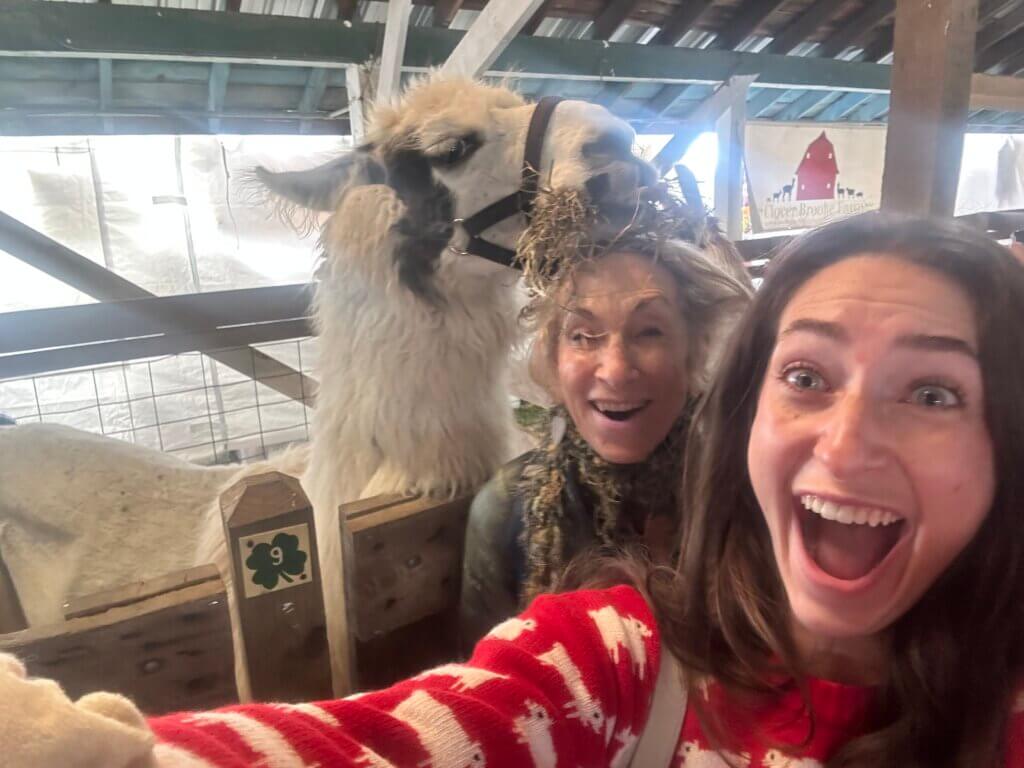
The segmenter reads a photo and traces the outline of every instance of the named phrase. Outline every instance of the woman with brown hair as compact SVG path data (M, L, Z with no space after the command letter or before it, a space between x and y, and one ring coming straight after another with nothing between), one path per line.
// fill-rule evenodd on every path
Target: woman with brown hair
M593 563L587 590L539 597L524 614L497 627L480 642L469 664L444 666L386 690L351 699L296 707L259 705L143 721L125 702L90 699L73 706L45 681L27 681L18 662L0 655L0 734L6 766L199 766L269 765L504 766L695 766L959 768L1024 765L1024 717L1018 696L1024 682L1024 578L1020 530L1024 487L1023 336L1014 332L1024 324L1024 269L998 244L946 221L908 221L872 214L824 227L795 241L780 254L735 335L697 423L701 449L688 452L681 561L677 571L620 561ZM117 758L86 763L101 747Z

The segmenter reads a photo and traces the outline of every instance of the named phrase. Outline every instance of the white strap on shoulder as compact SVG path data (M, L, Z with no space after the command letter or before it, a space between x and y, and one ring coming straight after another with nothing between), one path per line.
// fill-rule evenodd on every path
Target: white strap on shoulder
M687 707L687 692L682 669L678 661L663 645L661 651L661 661L648 718L638 740L635 751L629 764L629 768L669 768L675 754Z

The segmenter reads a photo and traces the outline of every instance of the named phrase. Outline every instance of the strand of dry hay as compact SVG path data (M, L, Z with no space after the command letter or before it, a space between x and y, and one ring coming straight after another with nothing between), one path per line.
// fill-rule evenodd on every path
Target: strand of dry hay
M656 245L670 239L683 239L701 248L705 246L708 234L705 211L697 211L670 195L664 186L644 189L637 203L632 209L621 208L611 210L595 208L584 189L546 190L536 201L529 225L519 238L516 249L516 266L522 269L526 286L534 297L545 296L571 272L600 254L616 248L623 249L640 240Z

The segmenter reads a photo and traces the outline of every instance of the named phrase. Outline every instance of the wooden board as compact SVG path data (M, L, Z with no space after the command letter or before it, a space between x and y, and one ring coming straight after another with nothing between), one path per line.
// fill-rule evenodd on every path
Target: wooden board
M446 501L417 498L405 500L346 518L354 560L354 634L358 641L365 642L382 637L399 628L413 624L429 616L442 613L457 603L460 589L462 556L470 496Z
M225 588L218 575L208 579L157 594L127 605L114 594L115 608L62 623L0 636L0 650L18 654L27 664L30 674L57 679L73 699L96 690L116 691L130 696L145 713L152 715L184 709L207 709L237 701L230 623ZM132 585L125 590L139 594L151 594L144 586Z
M901 0L897 12L889 120L886 144L881 203L882 209L913 215L953 216L954 211L971 88L978 9L978 0Z

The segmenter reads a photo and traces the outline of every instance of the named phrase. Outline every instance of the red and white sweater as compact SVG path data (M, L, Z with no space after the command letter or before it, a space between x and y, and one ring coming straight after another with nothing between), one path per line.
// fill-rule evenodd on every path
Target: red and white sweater
M659 638L651 610L636 589L621 587L538 598L527 612L496 627L479 645L468 664L443 666L381 691L319 703L242 705L204 713L180 713L149 720L153 737L118 743L122 760L54 762L52 766L96 765L131 768L616 768L627 765L646 720L659 662ZM813 739L797 758L770 745L800 740L807 729L798 693L757 714L754 728L726 722L739 745L731 763L752 768L819 768L838 747L860 733L871 701L872 690L812 679L809 684L816 717ZM723 768L728 764L710 748L691 707L679 736L673 768ZM1024 768L1024 713L1014 713L1008 733L1006 767ZM117 726L139 724L114 701L82 701L77 706L118 720ZM0 675L0 697L17 682L24 705L13 715L33 706L23 688L43 681L13 681ZM15 767L51 768L44 758L24 758L4 749ZM78 756L96 744L74 737ZM101 728L90 720L78 730L100 734ZM10 726L0 717L0 744ZM112 744L124 735L103 732ZM721 691L707 690L712 706Z

